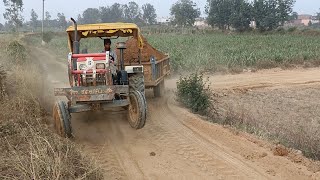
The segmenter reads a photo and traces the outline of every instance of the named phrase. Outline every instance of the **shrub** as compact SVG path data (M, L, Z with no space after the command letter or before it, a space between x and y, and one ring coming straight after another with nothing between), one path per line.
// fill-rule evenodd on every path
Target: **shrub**
M25 61L26 59L26 48L21 44L17 41L16 40L11 42L10 42L7 47L6 50L9 61L10 60L15 63L20 63Z
M43 41L47 43L49 43L53 38L54 37L53 32L45 32L43 35Z
M179 101L189 108L195 113L205 114L208 109L210 105L210 93L209 88L203 78L203 74L194 73L190 75L185 77L180 77L179 81L177 83L177 93L178 101Z

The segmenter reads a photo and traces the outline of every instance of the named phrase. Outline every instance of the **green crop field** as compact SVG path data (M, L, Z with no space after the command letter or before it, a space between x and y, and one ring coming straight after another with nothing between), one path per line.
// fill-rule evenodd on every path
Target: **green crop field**
M233 34L213 33L211 34L160 34L146 35L148 42L159 50L170 54L172 65L175 70L181 70L198 69L212 71L216 71L222 68L228 69L233 68L244 68L248 67L269 68L280 66L283 64L302 64L305 62L316 62L320 61L320 37L313 36L286 34L272 34L268 35L256 34ZM63 36L53 38L48 47L64 56L68 53L67 44L67 39ZM91 52L103 50L103 42L99 39L82 41L82 48L87 47Z
M193 67L205 68L209 70L214 69L218 66L235 67L246 67L255 66L264 62L275 63L279 64L284 63L292 63L311 60L320 60L320 37L292 35L229 35L221 34L199 35L168 35L163 34L159 35L155 35L147 36L149 42L157 48L171 54L173 66L177 69L189 69Z

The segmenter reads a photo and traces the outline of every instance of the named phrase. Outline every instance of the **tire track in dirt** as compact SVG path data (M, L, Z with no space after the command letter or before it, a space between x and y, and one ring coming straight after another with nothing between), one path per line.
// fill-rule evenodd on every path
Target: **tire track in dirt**
M153 120L157 119L161 119L164 121L154 121L152 122L159 126L150 129L150 134L155 134L155 139L167 145L167 147L171 147L176 154L180 155L184 159L190 164L195 165L195 168L200 168L201 171L219 179L247 179L245 178L255 179L259 176L259 179L268 179L262 173L256 172L254 168L249 168L241 162L237 162L237 159L232 157L225 153L215 153L222 151L216 147L208 147L208 145L201 140L192 132L188 129L184 128L179 122L184 120L184 115L179 113L179 115L172 113L169 107L168 103L168 99L172 99L174 97L170 97L163 100L158 100L155 104L151 103L150 111L154 111L151 118ZM155 110L155 107L162 107L157 109L159 110Z
M110 179L110 178L115 179L126 179L128 178L126 174L124 173L123 169L119 163L116 155L112 153L112 152L116 151L110 147L110 143L107 143L102 147L99 145L87 143L80 143L79 141L79 144L83 144L84 148L84 151L89 152L91 156L95 158L98 164L98 167L104 170L103 174L105 178ZM105 158L100 158L103 156Z
M250 72L234 75L218 75L209 77L209 81L211 89L220 90L226 89L227 90L247 90L269 88L271 89L276 88L284 88L292 86L298 86L314 84L320 84L319 68L300 69L290 70L284 70L277 68L275 69L261 70L255 73L250 73Z

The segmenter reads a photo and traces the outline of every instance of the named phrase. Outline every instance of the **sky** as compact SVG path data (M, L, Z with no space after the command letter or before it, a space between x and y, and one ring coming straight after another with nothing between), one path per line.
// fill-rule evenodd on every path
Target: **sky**
M73 17L77 18L78 14L82 14L83 11L87 8L96 8L102 6L109 6L115 3L125 4L132 0L72 0L45 0L45 11L49 11L52 17L52 18L56 18L57 13L62 12L65 14L67 18ZM169 16L170 10L171 5L179 0L133 0L133 1L137 2L140 6L146 3L152 4L156 9L158 17L165 17ZM312 15L319 11L320 5L320 0L296 0L296 3L294 7L294 11L298 12L300 14L310 14ZM23 15L27 21L30 19L30 15L31 9L34 9L40 18L42 13L42 0L23 0L24 4L24 10ZM201 10L202 16L205 16L204 10L206 4L206 0L192 0L199 6ZM2 14L3 14L5 9L2 0L0 0L0 23L4 23L5 21Z

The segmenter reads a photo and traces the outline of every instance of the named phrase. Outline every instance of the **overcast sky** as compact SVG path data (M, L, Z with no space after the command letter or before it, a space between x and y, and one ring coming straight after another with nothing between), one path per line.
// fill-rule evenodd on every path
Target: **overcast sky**
M63 12L67 18L74 17L76 18L78 14L80 14L87 8L96 8L102 6L109 6L116 2L121 4L125 4L133 0L45 0L46 11L49 11L52 17L52 18L56 18L57 12ZM320 5L320 0L296 0L296 5L295 3L294 11L296 11L300 14L314 14L319 11ZM135 0L140 6L146 3L150 3L155 6L157 11L158 17L164 17L169 16L169 10L172 4L178 0ZM26 20L30 20L30 13L31 9L35 9L36 13L41 17L42 9L42 0L23 0L24 4L24 10L23 14ZM206 4L206 0L193 0L201 9L203 16L204 14L204 8ZM3 2L4 1L0 0L0 22L2 23L5 21L3 17L4 7Z

